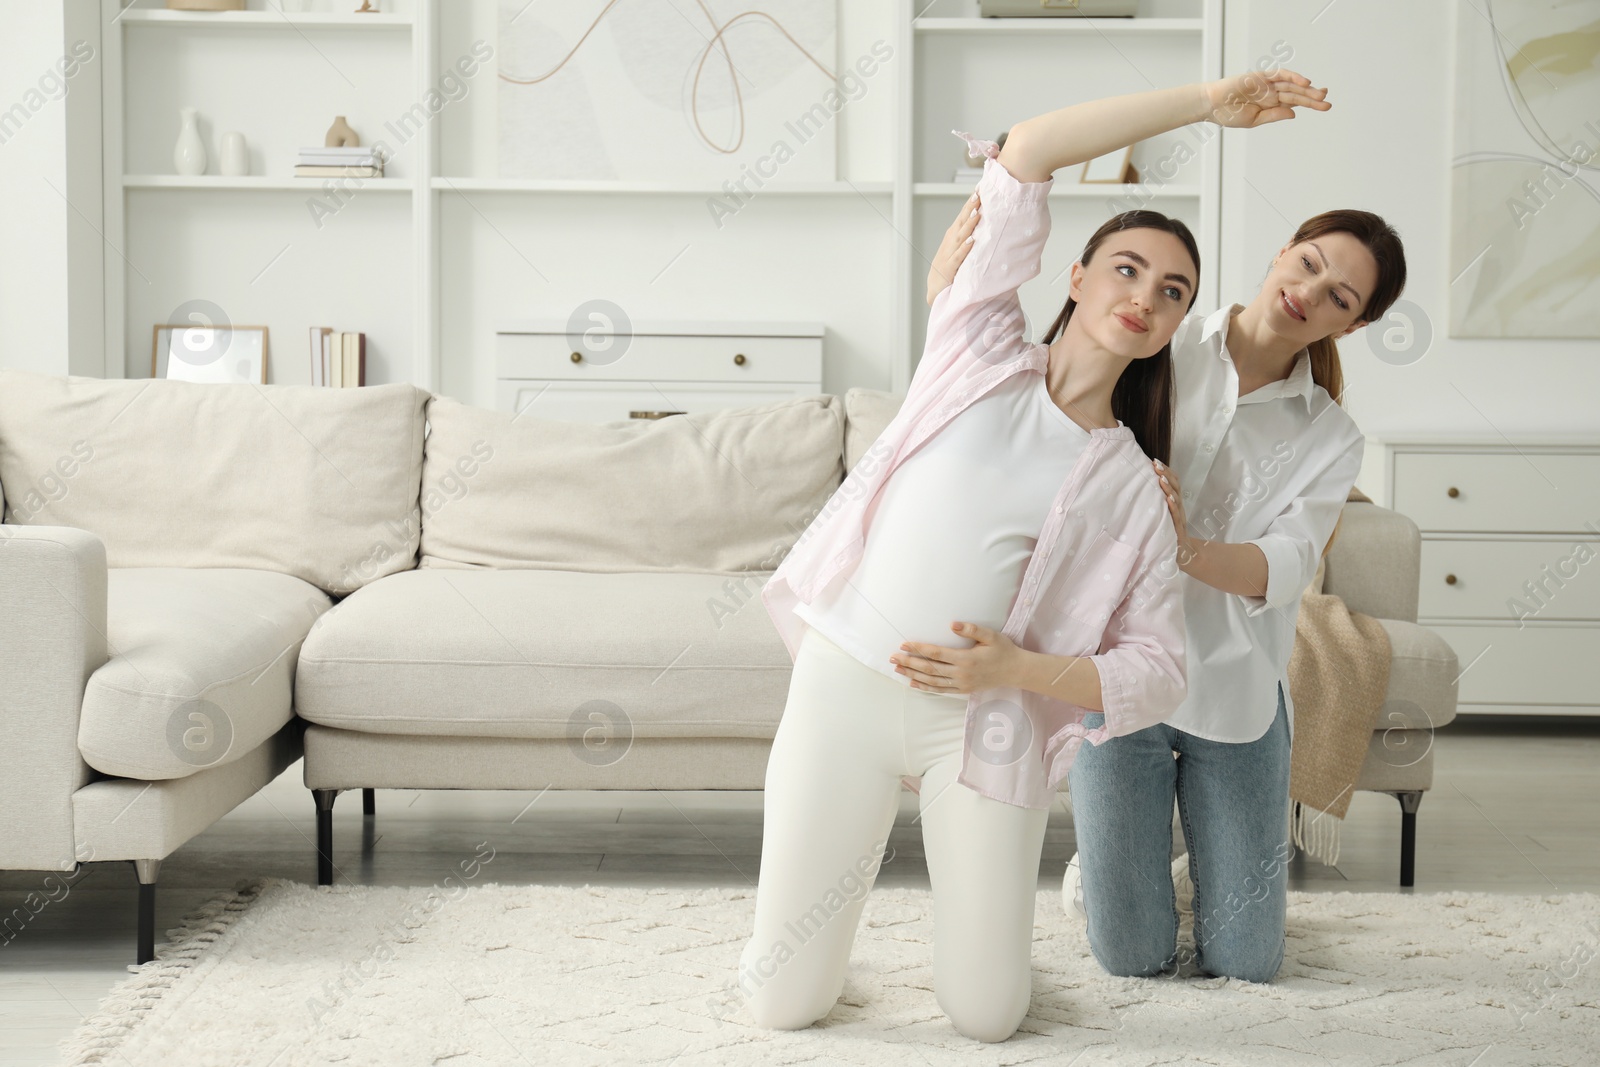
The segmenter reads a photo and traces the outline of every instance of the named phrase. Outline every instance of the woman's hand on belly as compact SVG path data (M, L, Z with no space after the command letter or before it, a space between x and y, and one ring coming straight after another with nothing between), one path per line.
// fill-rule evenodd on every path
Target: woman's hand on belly
M1019 663L1019 647L1005 634L976 623L957 622L952 625L953 632L977 642L972 648L952 648L928 643L907 641L891 659L897 672L907 677L914 688L946 694L960 694L1014 683Z

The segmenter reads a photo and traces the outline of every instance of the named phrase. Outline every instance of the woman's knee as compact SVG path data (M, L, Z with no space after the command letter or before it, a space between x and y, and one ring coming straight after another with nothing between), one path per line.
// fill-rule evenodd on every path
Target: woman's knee
M758 955L752 939L747 943L741 958L738 974L738 988L754 1021L763 1029L792 1030L808 1027L827 1014L837 1000L842 988L826 988L826 983L819 981L814 971L807 973L793 965L795 957L778 958L776 954Z
M757 1026L772 1030L796 1030L811 1026L830 1011L836 999L823 1003L818 999L808 1000L804 997L785 998L780 991L764 989L755 996L748 999L746 1005Z
M1099 937L1094 933L1091 918L1091 928L1088 938L1092 952L1104 970L1113 975L1124 977L1152 977L1175 969L1177 965L1177 945L1175 924L1170 936L1161 935L1152 929L1133 927L1114 937Z
M1014 1033L1027 1013L1031 998L1031 970L1022 983L1010 983L1009 988L999 989L991 974L973 974L956 983L947 982L937 989L936 997L942 1010L961 1035L983 1042L997 1042L1006 1040Z
M1258 950L1238 949L1226 952L1219 952L1214 949L1200 952L1198 962L1199 969L1212 976L1233 978L1254 983L1264 983L1272 981L1280 970L1285 954L1285 945L1281 941L1277 948L1270 952Z

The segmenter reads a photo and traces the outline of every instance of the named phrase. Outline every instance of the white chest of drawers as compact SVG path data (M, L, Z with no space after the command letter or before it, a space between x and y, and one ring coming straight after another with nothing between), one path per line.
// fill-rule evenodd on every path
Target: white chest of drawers
M602 316L580 331L564 320L527 320L503 324L496 332L496 405L502 411L519 412L529 408L537 418L598 423L758 405L821 392L823 324L808 322L637 321L619 328Z
M1462 670L1459 685L1459 713L1600 715L1600 441L1547 438L1408 440L1385 442L1388 506L1414 519L1422 533L1419 621L1438 632L1456 650Z

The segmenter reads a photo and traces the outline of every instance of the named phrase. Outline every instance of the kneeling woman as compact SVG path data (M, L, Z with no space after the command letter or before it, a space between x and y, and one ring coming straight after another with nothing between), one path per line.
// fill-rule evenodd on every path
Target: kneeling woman
M1012 127L1004 148L967 138L988 157L978 192L984 206L967 260L931 309L925 351L900 410L774 573L762 595L794 660L789 696L769 757L755 929L741 957L739 985L758 1024L779 1028L805 1027L829 1012L842 989L855 931L896 814L902 776L921 776L919 808L934 903L934 982L937 1001L961 1033L987 1042L1009 1038L1029 1008L1033 912L1043 834L1056 788L1079 748L1159 722L1177 708L1185 692L1181 591L1174 580L1177 540L1151 459L1167 459L1171 400L1170 337L1195 300L1199 253L1185 225L1154 212L1125 212L1099 228L1074 266L1063 332L1051 345L1027 342L1016 289L1036 274L1051 221L1046 200L1055 170L1099 155L1123 132L1120 99L1064 109ZM974 652L961 671L962 692L925 692L894 662L903 643L949 641ZM1194 87L1156 93L1166 108L1187 113L1203 97ZM1091 730L1080 721L1085 708L1104 708L1106 722Z

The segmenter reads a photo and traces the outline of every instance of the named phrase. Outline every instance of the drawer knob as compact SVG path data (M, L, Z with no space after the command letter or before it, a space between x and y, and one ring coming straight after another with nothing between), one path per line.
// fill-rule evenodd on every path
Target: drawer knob
M582 363L582 357L581 353L577 351L573 351L570 356L571 363Z
M742 353L737 353L733 359L734 363L741 366L746 363L746 356Z
M1456 487L1452 486L1447 489L1447 495L1451 498L1455 498L1459 496L1461 491Z
M1445 580L1446 584L1453 585L1457 583L1457 578L1453 573L1445 575Z

